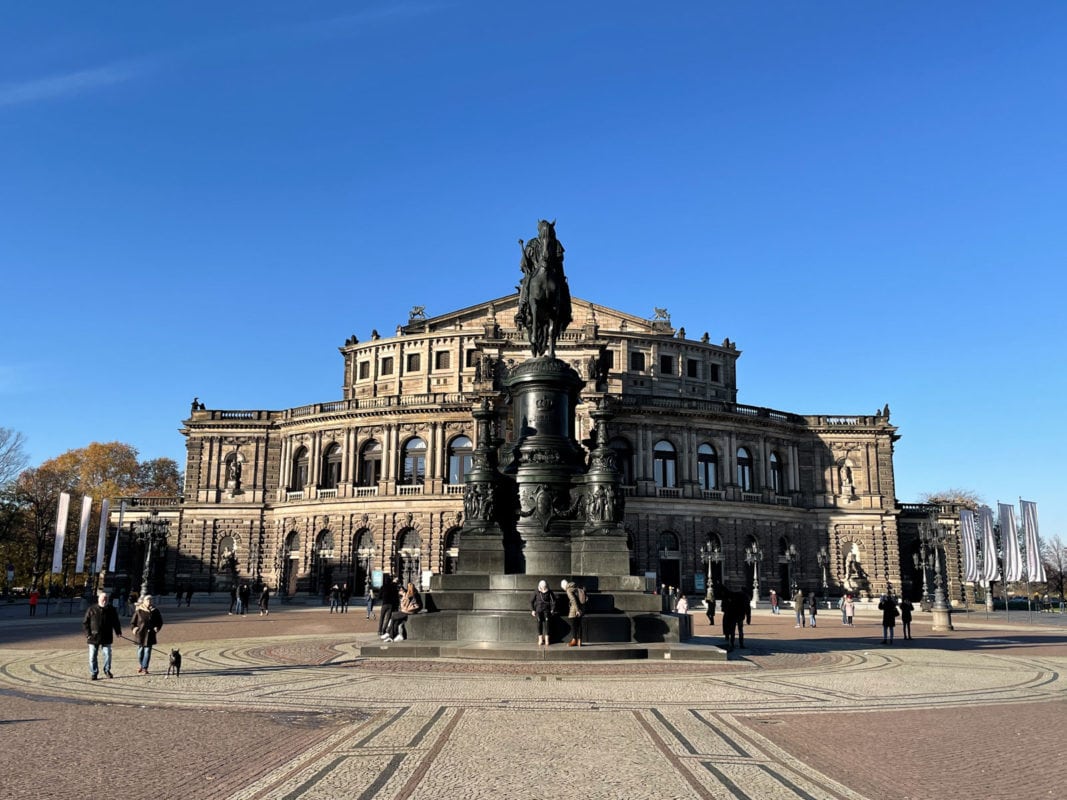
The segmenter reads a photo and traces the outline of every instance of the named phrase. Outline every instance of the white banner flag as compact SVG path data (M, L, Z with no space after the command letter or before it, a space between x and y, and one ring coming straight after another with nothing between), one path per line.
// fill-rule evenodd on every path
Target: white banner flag
M63 551L65 542L65 535L69 510L70 495L64 492L60 496L58 505L52 569L52 574L57 574L62 572Z
M76 554L75 573L80 573L84 571L84 564L91 510L92 500L90 496L83 496L79 532L79 537Z
M95 564L95 568L98 570L102 569L106 552L106 542L108 526L109 500L106 498L101 501L101 507L99 531Z
M977 561L977 547L974 514L970 509L960 509L960 527L964 566L964 581L974 582L980 579Z
M1020 503L1023 526L1023 532L1026 551L1026 559L1027 571L1030 581L1038 583L1045 583L1047 579L1041 555L1036 502L1024 501L1020 499Z
M118 527L111 554L108 570L112 573L116 572L117 551L122 528L125 506L125 499L120 504L120 511L118 523Z
M1001 539L1004 563L1004 581L1009 582L1016 582L1022 580L1023 573L1013 506L1006 504L998 504Z
M979 510L979 526L982 535L983 565L981 576L984 581L991 582L1000 580L1000 572L998 567L992 510L987 506L982 506Z

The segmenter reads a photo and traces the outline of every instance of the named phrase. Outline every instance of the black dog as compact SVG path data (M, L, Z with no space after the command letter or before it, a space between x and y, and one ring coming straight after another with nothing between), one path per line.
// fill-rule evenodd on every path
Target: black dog
M180 677L182 658L180 651L176 649L170 651L169 664L167 669L166 676L169 677L173 673L176 677Z

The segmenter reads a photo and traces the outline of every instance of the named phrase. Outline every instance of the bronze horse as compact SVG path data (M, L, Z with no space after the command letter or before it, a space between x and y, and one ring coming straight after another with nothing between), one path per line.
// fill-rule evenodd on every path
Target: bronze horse
M526 332L533 355L538 358L546 353L554 359L556 341L572 320L570 292L563 269L564 248L555 235L555 221L539 220L538 225L539 236L525 243L519 240L522 251L520 266L524 274L519 290L519 307L515 319L518 327Z

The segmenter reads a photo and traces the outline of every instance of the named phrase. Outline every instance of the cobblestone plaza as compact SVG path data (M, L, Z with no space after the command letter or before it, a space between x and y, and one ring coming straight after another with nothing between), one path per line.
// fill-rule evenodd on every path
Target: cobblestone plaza
M226 615L224 605L194 600L192 608L162 608L166 621L150 675L137 676L133 643L116 644L114 680L89 681L78 609L26 619L24 607L5 607L0 615L0 692L3 696L2 797L98 795L182 798L533 798L575 795L591 798L875 798L1061 797L1067 769L1055 740L1067 707L1067 647L1061 615L955 615L956 631L934 634L921 614L912 640L883 647L879 620L872 610L860 615L854 628L843 627L836 612L823 611L819 628L794 629L792 614L756 610L745 645L725 662L497 662L362 658L360 645L377 641L375 624L356 606L343 616L318 607L282 606L267 617ZM165 677L168 648L179 646L185 659L180 679ZM719 644L702 615L694 616L696 643Z

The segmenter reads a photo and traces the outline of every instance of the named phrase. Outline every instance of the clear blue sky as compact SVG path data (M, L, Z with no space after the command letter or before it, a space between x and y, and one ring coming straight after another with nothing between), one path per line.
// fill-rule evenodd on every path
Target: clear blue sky
M126 440L147 457L185 458L179 427L195 394L212 408L283 408L340 398L344 339L394 329L417 303L433 315L509 293L517 281L517 238L533 236L538 217L557 218L573 294L646 317L659 305L691 334L738 342L740 401L801 413L872 413L888 401L902 437L895 452L898 495L903 502L948 486L975 490L989 503L1027 498L1039 503L1043 538L1067 534L1063 427L1067 175L1067 4L1059 2L818 3L428 2L206 3L5 3L0 31L0 269L4 276L0 339L0 424L24 432L34 463L93 441Z

